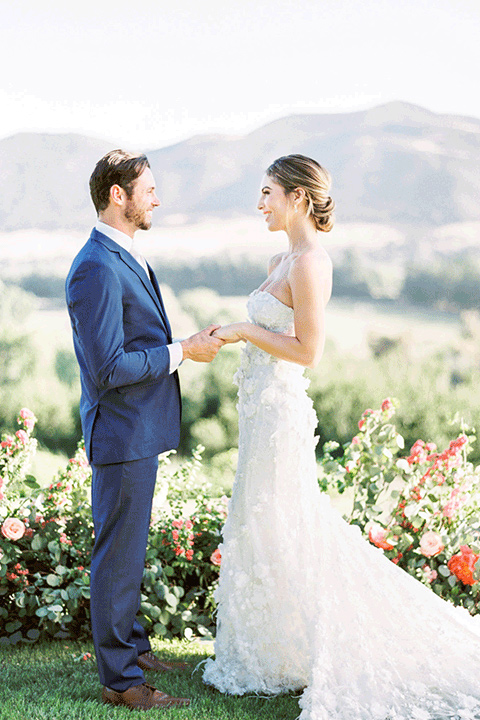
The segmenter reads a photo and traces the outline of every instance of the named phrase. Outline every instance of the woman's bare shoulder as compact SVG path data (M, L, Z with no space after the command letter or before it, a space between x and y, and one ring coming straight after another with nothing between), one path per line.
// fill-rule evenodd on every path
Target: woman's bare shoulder
M332 262L329 255L323 247L319 247L305 252L299 255L293 262L291 268L290 273L302 275L302 274L327 276L332 274Z

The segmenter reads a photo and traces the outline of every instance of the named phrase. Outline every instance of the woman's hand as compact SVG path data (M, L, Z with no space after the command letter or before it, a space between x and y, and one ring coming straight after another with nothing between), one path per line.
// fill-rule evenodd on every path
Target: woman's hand
M212 337L218 338L226 343L235 343L240 341L245 340L244 333L245 323L239 322L220 327L212 333Z

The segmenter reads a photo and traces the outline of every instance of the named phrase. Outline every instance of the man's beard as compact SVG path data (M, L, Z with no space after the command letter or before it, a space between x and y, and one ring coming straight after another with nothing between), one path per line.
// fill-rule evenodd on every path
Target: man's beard
M132 203L130 201L126 208L125 213L125 218L130 222L134 224L136 228L143 230L149 230L151 227L151 219L147 215L147 210L140 210Z

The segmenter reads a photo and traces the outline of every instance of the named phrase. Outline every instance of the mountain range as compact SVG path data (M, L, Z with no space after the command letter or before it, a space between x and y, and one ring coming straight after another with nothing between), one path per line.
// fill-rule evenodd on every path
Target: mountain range
M168 224L175 218L190 223L213 217L236 217L253 214L263 171L278 156L295 152L314 157L329 170L333 178L332 195L336 201L338 222L372 222L406 229L410 227L426 229L448 224L480 220L480 119L436 114L421 107L401 102L394 102L355 113L292 115L272 122L244 136L202 135L164 148L147 150L162 206L157 212L156 225ZM89 230L95 219L88 191L88 179L96 161L115 145L107 141L73 134L20 133L0 141L0 231L5 232L32 228L48 230Z

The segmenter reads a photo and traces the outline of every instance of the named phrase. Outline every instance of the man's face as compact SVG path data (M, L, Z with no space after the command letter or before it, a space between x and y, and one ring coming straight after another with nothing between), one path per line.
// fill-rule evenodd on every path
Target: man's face
M152 213L154 208L159 206L160 202L155 193L155 181L150 168L146 167L134 184L132 196L127 199L124 213L127 220L137 229L148 230L151 226Z

